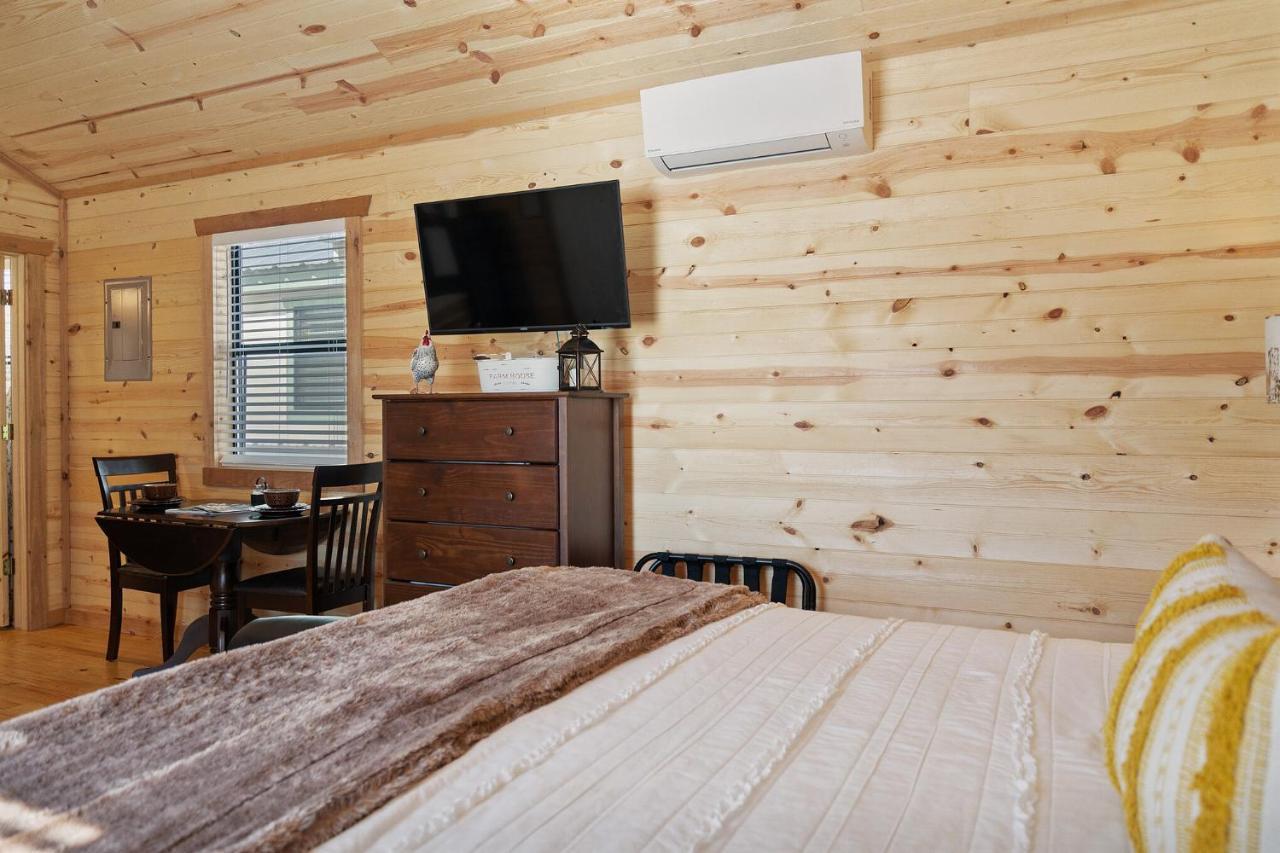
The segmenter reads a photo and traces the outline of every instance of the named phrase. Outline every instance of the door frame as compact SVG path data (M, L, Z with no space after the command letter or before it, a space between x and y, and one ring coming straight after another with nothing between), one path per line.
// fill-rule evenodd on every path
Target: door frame
M0 552L12 553L13 543L9 538L11 505L10 501L12 484L9 455L4 449L0 449ZM6 567L0 563L0 628L7 628L13 624L12 606L14 602L13 587L16 579L6 573ZM0 252L0 268L11 270L10 290L3 292L10 297L21 285L23 258L15 254ZM6 378L2 367L0 367L0 415L6 414L6 402L9 398L8 389L10 378ZM12 342L5 340L9 335L9 327L0 318L0 347L10 348ZM4 300L0 300L0 311L4 311Z
M47 521L50 514L47 499L48 453L45 422L46 400L46 305L47 263L54 250L54 241L12 237L0 233L0 251L20 257L20 266L12 303L13 366L11 388L14 430L12 464L15 574L11 579L14 593L13 627L20 630L44 628L55 622L50 611Z

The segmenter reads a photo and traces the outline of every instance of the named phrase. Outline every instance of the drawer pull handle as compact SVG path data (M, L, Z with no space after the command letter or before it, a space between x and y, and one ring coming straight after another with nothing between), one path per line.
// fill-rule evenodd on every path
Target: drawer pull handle
M504 429L504 434L509 437L513 436L515 432L514 427L509 426Z
M421 437L427 435L427 428L424 426L419 426L417 430L417 434Z
M514 556L507 556L505 562L508 567L512 567L515 565L516 561Z
M426 497L428 493L426 487L419 487L417 492L420 497Z
M417 555L420 560L424 560L428 558L429 554L427 550L423 549L419 549L417 552Z
M504 496L506 501L510 502L514 501L515 497L514 492L510 491L507 491Z

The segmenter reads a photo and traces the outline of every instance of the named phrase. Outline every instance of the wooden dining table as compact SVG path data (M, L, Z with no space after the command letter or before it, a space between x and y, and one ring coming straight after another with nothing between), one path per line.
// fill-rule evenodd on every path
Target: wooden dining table
M124 555L148 569L176 575L211 567L209 611L186 627L173 655L159 666L146 668L134 674L142 674L172 667L188 659L206 641L211 654L226 651L230 640L239 626L235 588L240 578L243 548L269 555L284 555L305 551L310 516L305 512L289 517L264 517L256 510L227 513L163 512L133 507L100 511L95 518L105 534ZM188 510L201 502L184 502L178 509Z

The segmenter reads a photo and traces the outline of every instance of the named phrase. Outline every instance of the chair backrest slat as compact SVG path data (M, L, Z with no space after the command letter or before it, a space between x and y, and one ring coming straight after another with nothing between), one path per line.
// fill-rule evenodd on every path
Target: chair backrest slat
M332 505L330 511L331 515L336 515L333 525L326 560L326 592L333 594L338 585L338 579L342 570L344 549L346 541L346 532L349 526L349 506L343 502Z
M344 513L347 517L345 534L339 548L339 558L337 564L338 571L334 579L336 589L346 589L349 585L349 578L355 573L351 570L354 565L357 554L355 539L358 533L360 510L360 504L350 504L344 505Z
M817 587L812 575L806 568L791 560L750 557L713 556L665 552L656 552L644 555L635 565L634 571L656 571L668 576L677 576L676 569L678 565L684 564L686 579L697 581L704 581L706 564L713 567L713 583L732 584L735 569L740 569L741 583L754 591L765 593L763 570L769 570L768 595L771 601L784 604L788 602L790 578L794 576L800 585L801 609L816 610L817 598Z
M369 503L361 502L357 507L358 524L352 526L352 539L353 559L347 576L343 583L349 588L357 584L359 575L364 564L364 545L368 530Z

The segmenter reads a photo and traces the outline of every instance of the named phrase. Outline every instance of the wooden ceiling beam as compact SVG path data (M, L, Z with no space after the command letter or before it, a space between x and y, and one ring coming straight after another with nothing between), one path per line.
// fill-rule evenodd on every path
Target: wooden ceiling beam
M371 53L346 59L273 75L266 77L134 106L118 110L84 117L14 134L14 138L25 138L75 126L84 126L92 133L97 133L97 123L107 120L130 116L179 104L190 103L202 110L204 101L214 97L237 93L292 79L303 81L310 75L381 60L380 54Z

